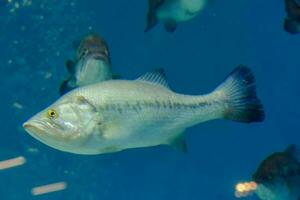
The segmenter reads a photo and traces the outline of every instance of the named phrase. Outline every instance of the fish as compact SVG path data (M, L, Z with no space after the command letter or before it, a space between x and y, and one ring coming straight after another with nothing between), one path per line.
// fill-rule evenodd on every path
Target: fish
M163 22L166 32L173 32L176 30L177 24L186 21L190 20L199 14L206 6L208 0L148 0L148 4L147 21L146 25L145 32L147 32L157 25L159 22Z
M255 79L253 74L247 66L237 66L230 74L223 83L212 92L204 95L186 95L177 93L171 90L167 83L165 71L161 68L145 74L134 80L110 80L77 88L62 96L52 104L32 117L23 124L24 129L32 136L43 143L59 150L77 154L100 154L117 152L128 149L168 145L182 152L186 152L187 148L184 136L187 128L203 122L215 119L225 119L247 123L263 121L265 116L262 104L256 94Z
M66 65L67 70L69 73L69 77L63 81L60 87L60 94L62 95L75 88L86 85L103 81L109 80L113 78L110 55L107 43L102 37L96 34L89 34L83 38L80 42L78 48L76 52L76 57L75 61L67 60Z
M258 185L256 192L257 196L262 200L300 200L300 171L299 152L299 148L295 145L290 145L285 151L273 153L263 160L253 175L253 179Z
M298 4L296 0L285 0L285 6L286 16L284 20L284 30L289 33L292 34L296 34L300 32L300 7L299 2Z

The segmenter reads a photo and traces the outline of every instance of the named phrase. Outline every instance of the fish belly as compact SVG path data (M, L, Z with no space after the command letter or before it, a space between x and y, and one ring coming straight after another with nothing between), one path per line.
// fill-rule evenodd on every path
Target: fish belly
M195 17L205 5L205 1L201 0L182 0L167 4L161 7L158 11L157 15L158 19L162 20L163 21L173 20L177 22L180 22L187 21Z

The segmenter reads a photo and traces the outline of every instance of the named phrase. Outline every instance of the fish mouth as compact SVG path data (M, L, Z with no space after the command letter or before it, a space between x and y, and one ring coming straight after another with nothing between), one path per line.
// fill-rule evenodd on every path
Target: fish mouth
M107 55L104 53L94 53L89 56L89 57L97 60L104 60L104 61L108 60Z
M46 123L42 122L43 121L31 120L33 121L28 121L23 124L23 128L29 133L32 135L34 135L38 136L46 133L48 131L46 131L48 127Z

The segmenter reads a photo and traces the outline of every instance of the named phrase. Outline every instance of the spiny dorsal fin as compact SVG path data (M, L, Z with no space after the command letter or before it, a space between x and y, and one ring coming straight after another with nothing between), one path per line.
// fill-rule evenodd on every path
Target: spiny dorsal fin
M164 87L169 88L168 84L166 80L166 77L164 69L160 68L157 69L151 72L149 72L141 76L137 79L135 80L139 81L143 81L148 82L152 84L164 86Z

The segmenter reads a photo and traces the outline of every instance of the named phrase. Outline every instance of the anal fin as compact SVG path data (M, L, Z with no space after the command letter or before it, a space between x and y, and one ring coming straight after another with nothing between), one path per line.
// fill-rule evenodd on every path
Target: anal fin
M176 137L170 140L168 144L174 149L183 153L187 153L187 145L186 143L184 131L180 131L180 133L179 131L177 135L176 133Z
M122 75L115 73L112 74L112 79L122 79L123 78Z
M171 33L175 31L177 26L177 25L176 21L172 20L168 20L168 21L164 23L164 24L166 31Z

